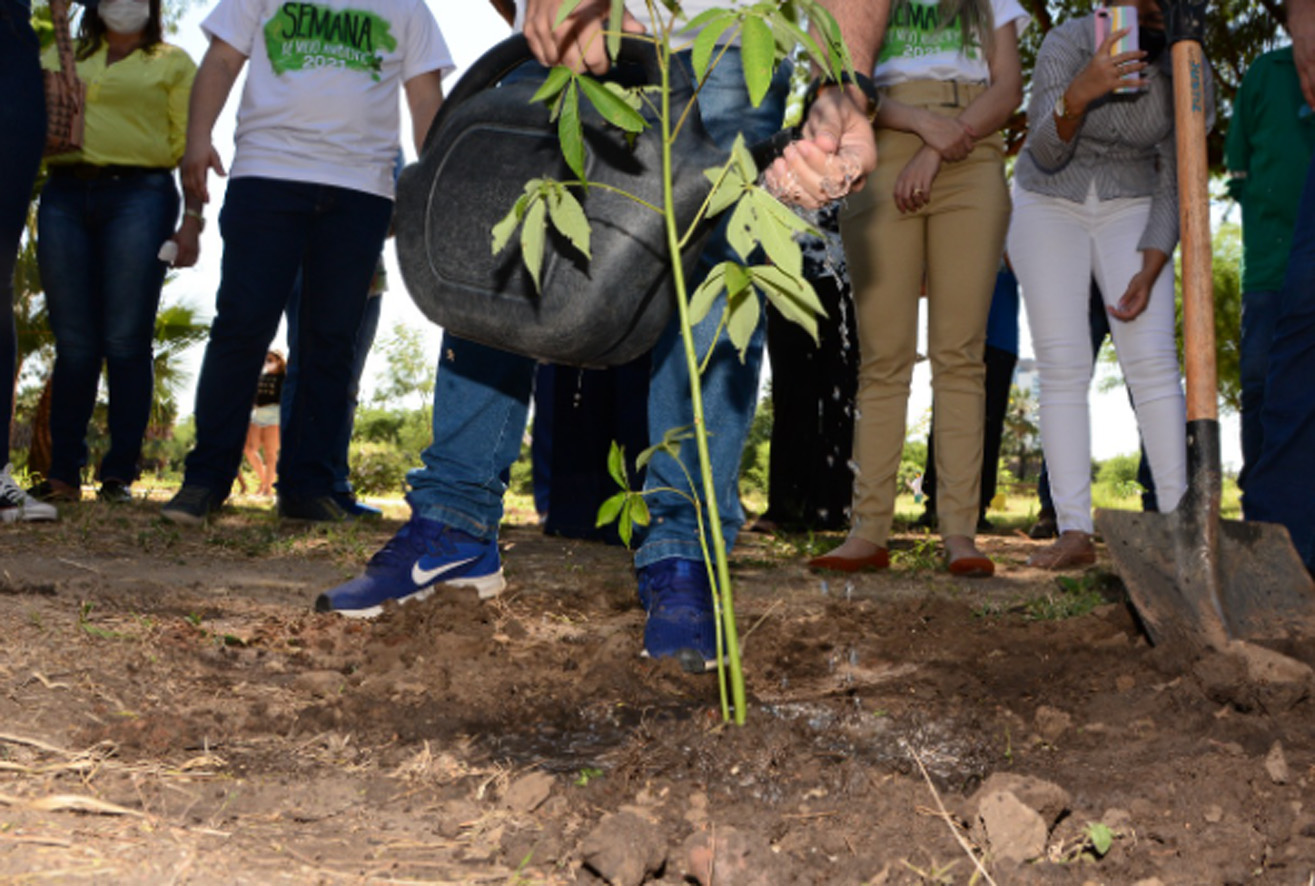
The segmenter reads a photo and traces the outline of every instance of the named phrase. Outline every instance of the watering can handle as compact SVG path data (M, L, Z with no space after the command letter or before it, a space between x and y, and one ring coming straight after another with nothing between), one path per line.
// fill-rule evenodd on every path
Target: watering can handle
M524 63L536 60L523 34L515 34L491 48L461 77L443 104L443 108L451 108L495 85ZM660 83L661 79L656 53L648 41L635 38L622 38L617 61L642 67L649 83ZM795 130L782 130L772 137L752 145L749 149L759 169L763 169L781 154L789 143L799 137ZM443 116L441 109L425 138L426 149Z

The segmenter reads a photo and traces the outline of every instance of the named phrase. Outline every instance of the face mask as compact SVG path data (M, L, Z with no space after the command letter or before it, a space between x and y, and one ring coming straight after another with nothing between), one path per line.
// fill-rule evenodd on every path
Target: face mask
M109 31L119 34L133 34L142 31L150 20L150 10L149 3L136 0L102 0L97 7L97 13Z
M1167 38L1166 31L1160 28L1139 27L1138 32L1139 48L1148 53L1145 62L1149 65L1154 65L1167 47Z

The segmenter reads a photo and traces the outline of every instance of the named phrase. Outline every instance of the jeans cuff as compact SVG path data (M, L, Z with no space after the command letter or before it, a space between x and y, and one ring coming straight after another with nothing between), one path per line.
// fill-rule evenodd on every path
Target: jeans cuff
M671 559L685 559L703 562L703 551L697 541L688 541L673 539L646 542L635 554L635 569L642 569L662 560Z
M440 522L480 539L487 541L496 541L498 537L498 526L473 518L467 513L442 504L420 503L413 494L408 494L407 499L412 509L413 515Z

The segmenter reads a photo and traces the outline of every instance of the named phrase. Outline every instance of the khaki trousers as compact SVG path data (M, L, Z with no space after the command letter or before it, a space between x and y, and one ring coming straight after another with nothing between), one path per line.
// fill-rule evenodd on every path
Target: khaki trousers
M853 289L861 354L854 449L856 464L852 535L884 547L891 530L899 466L905 437L907 404L917 344L920 291L925 278L928 303L928 348L932 371L938 519L942 535L974 536L976 530L984 424L984 349L986 321L1010 215L1010 201L1003 174L1003 143L998 133L982 141L964 161L943 164L931 188L930 203L916 213L901 214L893 202L893 186L900 172L923 144L917 135L884 129L877 131L878 167L864 191L851 198L840 222ZM981 85L934 81L916 81L891 87L888 96L953 117L985 88Z

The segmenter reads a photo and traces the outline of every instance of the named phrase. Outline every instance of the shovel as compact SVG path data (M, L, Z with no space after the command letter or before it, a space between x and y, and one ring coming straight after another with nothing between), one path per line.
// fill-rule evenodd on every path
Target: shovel
M1206 650L1225 651L1236 641L1272 641L1315 636L1315 587L1284 526L1220 518L1221 479L1206 150L1204 78L1211 76L1201 49L1206 4L1201 0L1172 0L1165 6L1172 53L1181 227L1188 464L1188 489L1172 514L1153 514L1098 510L1094 518L1151 641L1180 663L1187 663Z

